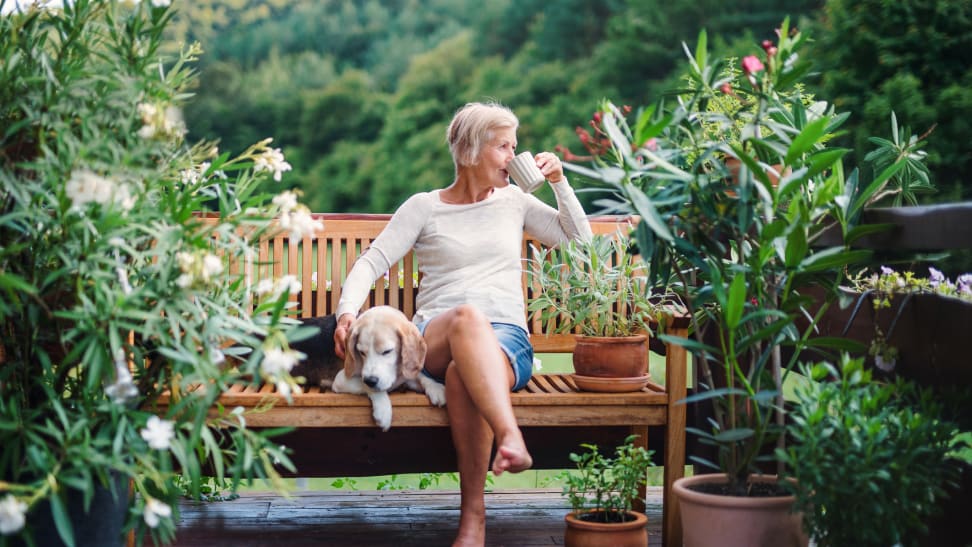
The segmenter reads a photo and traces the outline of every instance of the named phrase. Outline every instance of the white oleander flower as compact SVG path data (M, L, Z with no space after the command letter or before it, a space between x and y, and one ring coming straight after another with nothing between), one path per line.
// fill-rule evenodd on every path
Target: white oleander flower
M197 166L179 170L181 184L188 185L194 185L206 179L205 175L211 166L211 162L202 162Z
M305 355L294 350L283 350L279 348L269 348L264 351L264 358L261 364L261 371L268 377L275 378L282 372L289 372L296 364L301 359L305 357Z
M189 272L192 270L195 260L193 254L184 251L176 252L176 260L180 268L184 272Z
M291 294L295 294L301 291L302 288L299 279L294 275L286 275L278 280L277 285L276 293L281 294L285 291L287 291Z
M259 281L256 286L254 290L258 296L262 296L270 293L274 291L275 285L274 279L264 278Z
M289 291L289 294L295 294L301 291L302 287L298 278L293 275L287 275L277 279L263 279L258 282L254 292L259 296L264 296L269 295L270 299L274 300L280 297L285 291Z
M202 264L202 277L204 281L208 282L214 277L223 272L223 264L218 256L211 254L207 254L203 257Z
M280 148L267 148L261 153L254 158L254 172L268 171L272 173L275 181L280 182L283 172L292 170L292 166L284 160L284 156ZM269 142L269 138L268 140L264 142Z
M124 350L120 348L114 353L114 361L116 372L116 378L115 382L105 388L106 393L113 403L118 404L124 404L137 396L139 392L133 381L132 375L128 365L128 360Z
M148 420L145 428L140 431L141 436L148 444L151 449L164 450L169 448L171 439L174 437L174 423L171 421L163 420L156 416L151 416Z
M168 505L154 498L147 497L143 517L146 524L151 528L156 528L163 519L167 519L171 517L172 512L172 508Z
M150 139L157 136L164 137L183 137L187 131L181 110L171 105L161 109L153 103L139 103L136 108L143 125L137 132L138 137L145 139Z
M0 534L7 535L11 535L19 531L24 527L27 507L27 504L19 500L8 493L0 503Z
M279 194L273 198L272 203L280 208L282 213L286 213L291 211L298 206L298 193L293 191L288 190Z
M211 362L215 365L219 365L225 362L226 360L225 354L217 347L210 347L209 352L209 357Z
M109 178L103 177L85 169L79 169L72 172L65 186L65 193L71 201L73 209L81 209L90 203L97 203L103 205L115 204L127 213L134 205L135 201L129 185L124 183L118 183Z
M86 169L80 169L72 172L65 188L66 195L72 202L72 206L79 209L89 203L95 203L106 204L111 200L112 182Z
M217 255L210 253L199 253L195 254L183 251L176 253L176 261L180 269L183 273L176 280L176 284L182 288L189 288L197 281L208 284L214 282L214 278L224 271L224 266L223 262Z
M296 208L287 213L282 214L280 218L280 226L284 229L289 231L289 236L292 240L301 239L306 236L313 236L324 229L323 221L315 220L306 205L298 205Z
M193 277L189 274L183 272L176 280L176 285L181 288L185 289L190 287L193 283Z

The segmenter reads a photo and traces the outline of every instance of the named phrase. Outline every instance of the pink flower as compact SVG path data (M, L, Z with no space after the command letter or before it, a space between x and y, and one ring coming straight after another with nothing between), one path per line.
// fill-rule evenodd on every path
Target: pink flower
M742 67L744 74L748 75L757 72L764 70L764 66L760 60L755 56L747 56L742 59Z

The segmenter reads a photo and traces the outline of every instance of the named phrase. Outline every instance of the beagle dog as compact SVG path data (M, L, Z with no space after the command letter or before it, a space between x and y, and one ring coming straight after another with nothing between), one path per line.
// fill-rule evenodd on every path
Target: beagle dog
M333 315L304 320L303 323L321 327L320 335L292 344L292 348L308 355L292 371L293 376L304 376L309 383L316 383L337 393L366 394L371 399L373 416L377 425L385 432L391 427L392 407L388 393L402 386L417 392L426 394L434 406L446 405L445 386L421 374L427 349L426 343L415 325L398 309L388 306L377 306L364 311L352 324L347 340L346 355L343 368L333 351L333 335L337 320Z

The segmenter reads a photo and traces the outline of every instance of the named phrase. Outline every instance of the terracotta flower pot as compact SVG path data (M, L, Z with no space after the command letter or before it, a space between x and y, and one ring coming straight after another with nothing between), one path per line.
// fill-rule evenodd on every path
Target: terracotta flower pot
M705 493L692 488L707 483L727 483L727 476L720 474L704 474L675 480L673 489L680 506L684 547L705 547L716 545L727 547L807 547L808 539L802 528L802 513L793 513L794 496L743 497ZM764 475L751 477L752 482L771 483L776 482L776 476Z
M574 513L567 514L565 518L566 526L564 541L566 547L646 547L648 540L646 527L648 518L643 514L638 512L630 511L626 515L634 518L628 521L619 523L610 523L592 522L578 518Z
M590 391L615 392L636 391L644 387L649 378L648 369L648 357L647 334L626 337L602 337L578 336L573 354L574 381L582 389ZM621 379L621 382L611 382L610 379Z

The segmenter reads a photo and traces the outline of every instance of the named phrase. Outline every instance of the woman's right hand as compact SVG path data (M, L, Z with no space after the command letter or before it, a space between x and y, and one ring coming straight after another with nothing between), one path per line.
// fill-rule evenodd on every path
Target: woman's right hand
M355 315L350 313L344 313L338 319L334 334L334 347L335 353L339 358L344 359L346 352L346 345L351 326L355 319Z

